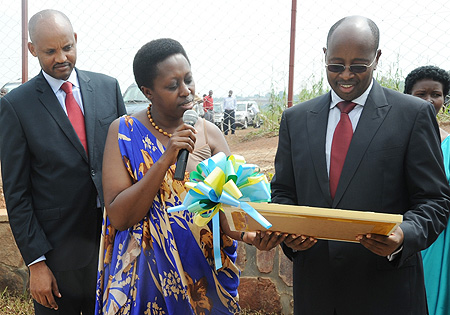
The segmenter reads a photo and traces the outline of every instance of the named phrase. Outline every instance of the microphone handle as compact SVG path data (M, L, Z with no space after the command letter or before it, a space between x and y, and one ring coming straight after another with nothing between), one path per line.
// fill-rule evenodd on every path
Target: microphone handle
M184 180L184 179L187 163L189 152L185 149L181 149L178 154L176 167L174 175L174 179L180 181ZM192 119L186 119L184 113L183 117L183 122L189 125L194 126L198 118L197 114L194 112L195 118L194 116L195 120L193 122Z
M174 179L182 181L183 180L184 180L187 163L189 151L185 149L181 149L179 153L177 158L177 162L175 171L174 175Z

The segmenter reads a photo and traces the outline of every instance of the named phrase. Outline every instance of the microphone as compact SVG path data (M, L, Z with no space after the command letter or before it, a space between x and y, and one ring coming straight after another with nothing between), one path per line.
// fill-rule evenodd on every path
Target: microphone
M188 156L189 151L185 149L183 149L179 151L179 153L177 159L176 167L174 175L174 179L179 180L181 180L180 181L184 179ZM198 115L196 111L192 110L186 110L183 115L183 122L192 126L194 126L198 119Z

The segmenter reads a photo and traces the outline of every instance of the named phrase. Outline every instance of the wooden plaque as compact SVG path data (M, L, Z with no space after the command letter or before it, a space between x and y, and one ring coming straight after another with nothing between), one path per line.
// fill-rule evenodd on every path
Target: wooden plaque
M268 220L273 226L267 230L293 234L300 234L321 239L356 242L357 235L371 233L384 235L388 235L393 232L398 225L402 222L403 216L399 214L391 214L360 211L286 205L270 203L259 203L249 202L249 204ZM231 230L236 231L248 231L265 230L262 226L246 213L242 209L225 205L223 209L226 215Z

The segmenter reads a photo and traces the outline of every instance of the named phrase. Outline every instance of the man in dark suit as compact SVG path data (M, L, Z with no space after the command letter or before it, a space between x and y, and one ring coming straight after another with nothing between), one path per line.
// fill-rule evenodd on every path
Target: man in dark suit
M9 93L0 100L0 136L3 188L11 227L20 251L30 271L30 291L34 301L36 314L54 314L57 308L61 314L94 314L96 275L103 201L101 183L103 150L109 125L114 119L126 113L117 80L101 74L75 69L77 37L68 18L62 12L46 9L33 16L29 23L30 42L28 46L32 55L38 58L42 71L35 77Z
M378 29L374 22L364 17L352 16L340 20L330 29L324 50L327 75L332 91L326 94L288 109L283 114L280 127L278 148L275 161L275 175L272 182L272 201L276 203L402 214L404 222L389 236L370 234L357 236L354 243L319 240L306 235L288 235L282 248L294 263L294 314L334 315L427 314L427 309L420 251L429 246L446 226L450 208L449 191L443 167L438 128L434 110L431 104L382 87L372 77L380 57ZM348 133L341 133L350 126L349 146L341 144ZM339 109L349 103L344 101L350 101L354 110ZM345 148L342 154L335 141ZM342 162L339 170L339 158Z

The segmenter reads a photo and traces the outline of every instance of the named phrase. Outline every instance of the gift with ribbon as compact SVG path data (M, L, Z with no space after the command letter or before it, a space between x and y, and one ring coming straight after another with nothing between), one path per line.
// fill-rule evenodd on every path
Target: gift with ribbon
M182 211L187 210L195 214L194 221L198 226L203 226L212 221L214 258L216 269L220 269L222 266L220 250L220 227L219 212L224 204L240 208L258 222L263 228L268 229L273 225L251 206L246 202L270 202L270 185L265 175L259 172L259 166L252 164L246 164L244 157L237 155L232 155L228 157L222 152L220 152L210 158L203 161L198 164L196 170L190 173L190 181L184 184L189 190L182 204L168 209L168 212Z

